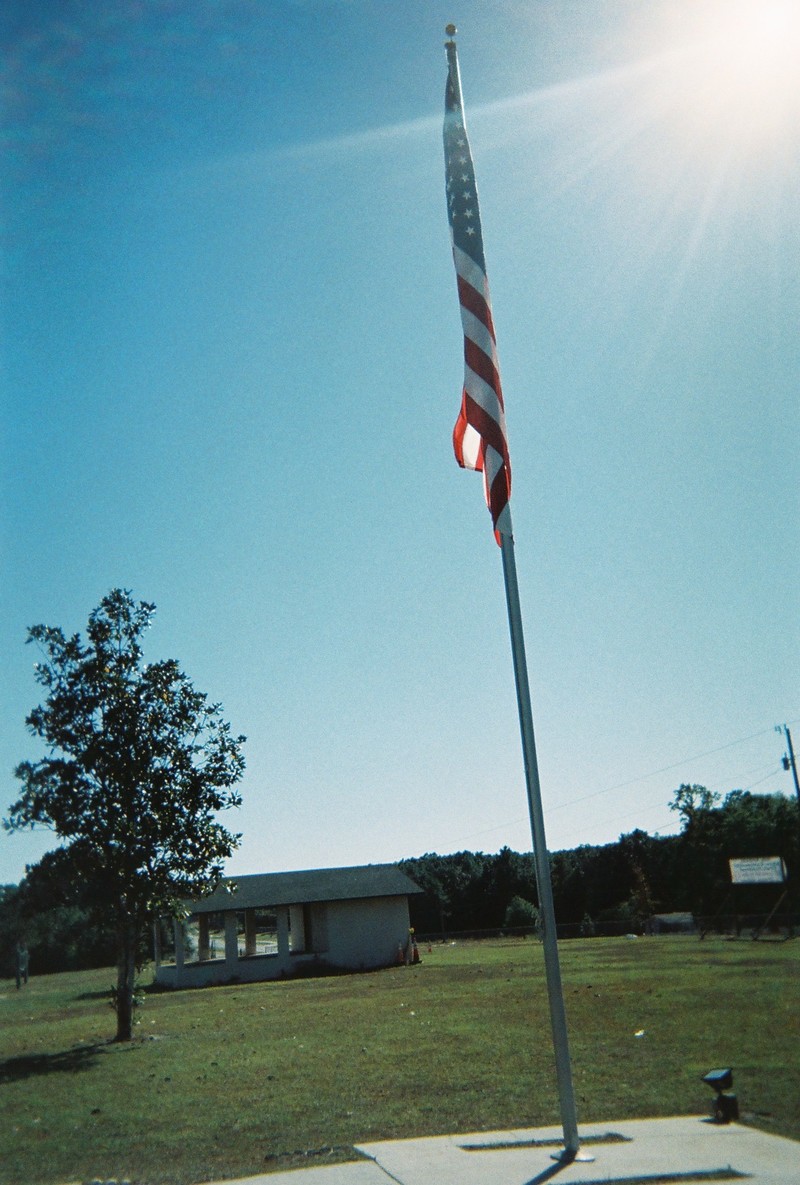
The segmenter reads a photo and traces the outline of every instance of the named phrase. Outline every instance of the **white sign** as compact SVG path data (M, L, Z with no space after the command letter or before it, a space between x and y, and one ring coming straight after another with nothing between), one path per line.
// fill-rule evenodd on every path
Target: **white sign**
M783 883L786 879L786 865L781 857L767 857L765 858L733 858L729 860L732 884L754 884Z

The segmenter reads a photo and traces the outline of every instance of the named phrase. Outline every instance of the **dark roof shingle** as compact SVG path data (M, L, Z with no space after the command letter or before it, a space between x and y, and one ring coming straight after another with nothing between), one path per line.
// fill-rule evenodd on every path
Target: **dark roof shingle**
M201 913L327 901L352 900L379 897L404 896L420 893L419 887L395 865L369 865L363 866L248 875L223 879L212 893L199 901L186 901L186 907L193 913Z

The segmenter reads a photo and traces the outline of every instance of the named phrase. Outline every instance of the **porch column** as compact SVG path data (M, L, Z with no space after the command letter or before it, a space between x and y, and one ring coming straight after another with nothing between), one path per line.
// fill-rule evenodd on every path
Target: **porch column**
M245 911L245 954L248 956L254 956L257 950L256 941L257 941L256 920L255 912L252 908Z
M237 915L235 911L225 911L224 916L226 973L235 975L238 962L238 948Z
M199 961L206 961L210 959L209 936L209 918L207 914L202 913L198 915L198 957Z
M173 923L175 959L175 985L179 986L183 976L185 957L185 939L184 924L182 920L176 918Z
M277 937L278 955L284 958L289 957L289 914L288 907L282 906L276 908L276 921Z

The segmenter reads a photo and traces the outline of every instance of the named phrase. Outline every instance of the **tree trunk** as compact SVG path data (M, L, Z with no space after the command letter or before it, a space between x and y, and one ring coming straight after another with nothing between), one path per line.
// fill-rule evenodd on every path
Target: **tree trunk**
M132 1039L134 997L137 946L135 927L129 922L118 927L118 951L116 997L115 1001L117 1020L116 1042L126 1042Z

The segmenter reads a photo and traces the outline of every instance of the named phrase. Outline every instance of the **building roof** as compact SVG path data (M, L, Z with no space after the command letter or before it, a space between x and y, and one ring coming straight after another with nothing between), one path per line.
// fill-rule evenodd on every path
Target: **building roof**
M223 879L212 893L199 901L191 901L184 903L193 914L273 906L382 897L408 896L422 891L407 875L394 865L368 865L363 866L249 875Z

